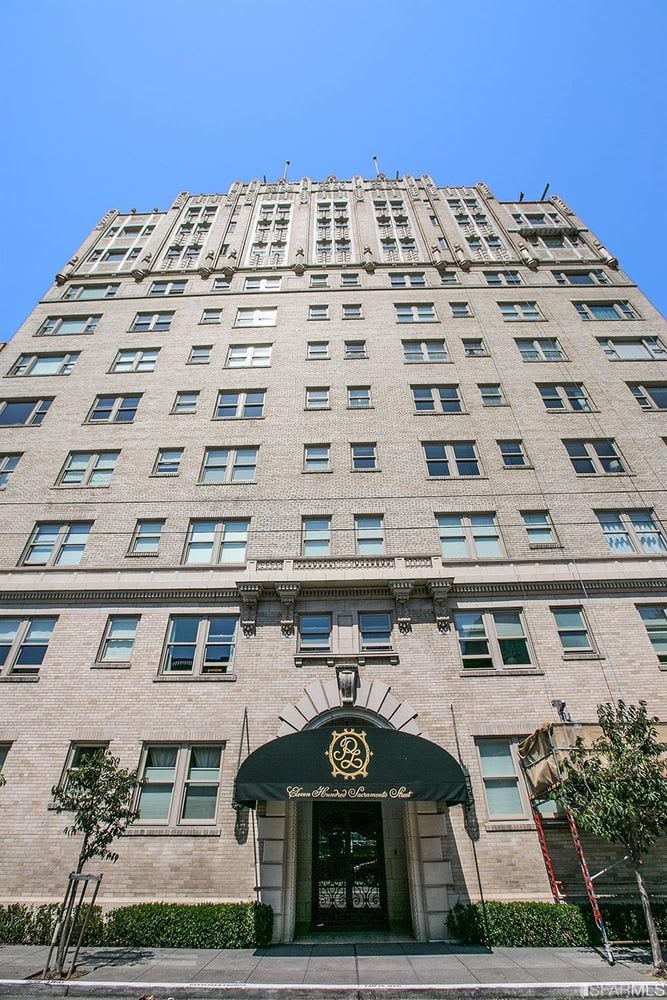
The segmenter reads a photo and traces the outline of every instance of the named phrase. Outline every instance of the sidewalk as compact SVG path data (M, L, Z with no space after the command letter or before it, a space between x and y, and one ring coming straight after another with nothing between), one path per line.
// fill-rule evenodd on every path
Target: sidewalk
M42 983L26 979L40 972L48 950L43 947L0 946L0 996L22 998L35 996L116 997L140 998L149 994L160 1000L170 997L197 998L270 998L327 997L382 1000L387 997L415 1000L443 995L451 997L521 997L636 996L667 996L667 982L652 979L649 951L640 947L620 947L616 950L617 962L612 968L593 948L496 948L492 950L441 943L404 942L355 944L300 943L245 950L196 950L137 948L83 948L78 966L84 974L69 983ZM625 992L582 992L582 984L625 984ZM631 992L632 984L644 984L646 992Z

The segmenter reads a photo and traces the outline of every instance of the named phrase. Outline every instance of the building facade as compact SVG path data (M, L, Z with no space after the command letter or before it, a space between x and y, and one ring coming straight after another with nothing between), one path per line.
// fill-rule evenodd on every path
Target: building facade
M0 742L7 785L0 791L2 902L55 900L77 851L52 806L51 788L93 748L106 747L143 777L138 819L120 844L118 864L104 867L103 902L262 899L274 907L276 940L289 940L302 929L375 923L425 939L446 937L446 913L460 899L550 899L549 886L519 765L517 746L535 727L558 718L559 700L577 721L595 721L598 702L644 698L654 714L667 719L666 434L667 336L660 316L610 253L563 200L500 202L485 185L439 188L429 176L233 184L226 195L178 195L169 211L106 213L0 356L0 474L3 546L0 622ZM470 774L478 829L471 831L460 807L423 799L344 802L314 797L259 801L254 811L234 803L235 774L249 754L273 740L321 728L418 735L459 758ZM546 821L563 880L578 893L574 856L558 817ZM656 849L646 875L656 894L667 891L667 854ZM593 859L609 854L592 843Z

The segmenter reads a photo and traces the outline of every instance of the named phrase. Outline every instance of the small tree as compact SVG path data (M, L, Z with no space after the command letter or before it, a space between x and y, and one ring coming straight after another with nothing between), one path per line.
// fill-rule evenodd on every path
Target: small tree
M553 793L558 804L571 812L582 829L605 840L623 845L634 871L645 918L655 970L664 975L667 971L662 956L654 919L642 871L643 859L656 840L667 831L667 782L665 757L667 746L658 741L657 718L648 717L646 703L642 701L636 706L619 701L617 706L609 703L598 706L598 719L603 734L587 747L580 738L564 760L564 781Z
M108 750L100 750L83 759L78 767L68 771L65 782L51 789L57 813L68 812L73 814L72 823L63 831L69 836L83 835L76 872L80 873L87 862L94 858L116 862L119 854L110 850L110 845L124 833L128 825L135 819L137 814L133 807L134 794L139 784L136 774L120 767L119 759L112 756Z

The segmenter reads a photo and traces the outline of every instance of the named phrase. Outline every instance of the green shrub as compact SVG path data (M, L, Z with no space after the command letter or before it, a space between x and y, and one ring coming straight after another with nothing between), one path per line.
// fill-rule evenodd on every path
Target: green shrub
M499 947L559 947L582 946L589 944L589 931L580 909L575 905L532 902L500 902L493 901L485 903L483 913L481 903L458 904L449 912L447 924L449 932L462 944L482 944Z
M38 906L25 905L16 903L0 907L0 944L39 945L50 944L60 904L46 904ZM90 916L84 937L84 944L89 945L102 944L104 940L104 927L101 908L96 906ZM81 918L78 918L72 940L77 941Z
M644 942L648 940L647 931L641 902L626 902L609 900L601 902L601 910L608 936L613 941L621 941ZM667 903L653 900L651 904L659 938L667 942ZM589 929L591 943L599 943L600 938L588 904L580 903L578 905Z
M112 911L106 916L106 945L118 946L180 948L247 948L266 945L271 941L273 917L271 907L257 903L199 904L144 903L126 906Z

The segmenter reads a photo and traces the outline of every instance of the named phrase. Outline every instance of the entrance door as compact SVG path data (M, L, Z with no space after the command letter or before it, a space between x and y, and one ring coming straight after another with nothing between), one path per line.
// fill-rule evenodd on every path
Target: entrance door
M382 836L381 803L356 804L314 802L313 807L313 901L312 905L313 925L315 929L377 929L387 927L386 885Z

